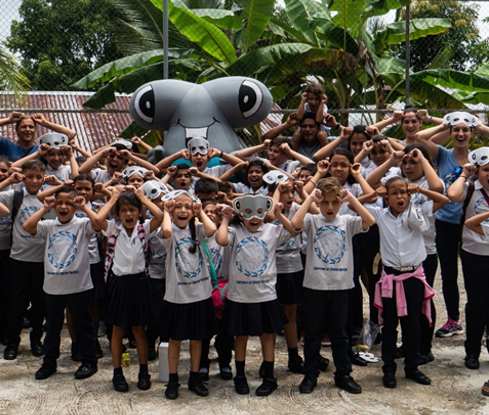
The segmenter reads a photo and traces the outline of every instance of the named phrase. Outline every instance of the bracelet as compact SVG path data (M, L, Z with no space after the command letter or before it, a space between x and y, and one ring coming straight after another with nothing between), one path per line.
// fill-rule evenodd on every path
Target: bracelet
M429 124L433 123L432 122L433 116L430 116L429 120L428 121Z
M220 158L222 158L223 155L223 151L221 151L219 157Z
M315 187L317 186L317 182L316 182L312 179L308 180L313 183Z
M334 130L339 131L339 129L342 125L339 123L338 123L334 126L336 127L333 127Z
M458 176L461 177L465 179L467 182L468 178L466 176L462 175Z

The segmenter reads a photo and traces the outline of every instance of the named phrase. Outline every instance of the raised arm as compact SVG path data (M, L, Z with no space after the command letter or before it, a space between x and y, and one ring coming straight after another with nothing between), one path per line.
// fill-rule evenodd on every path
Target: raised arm
M440 193L436 192L426 189L421 188L419 185L413 184L408 184L408 191L411 193L417 192L426 196L433 201L433 213L435 212L447 204L449 200L447 197Z
M159 169L160 172L165 173L166 169L172 165L173 163L181 158L188 160L190 157L189 151L187 149L183 149L178 152L165 158L157 163L155 167Z
M233 216L233 209L229 206L223 206L221 211L222 217L223 215L222 221L216 234L216 241L219 245L224 246L228 246L229 242L229 235L228 228L230 221Z
M404 156L404 152L400 151L393 151L388 159L381 165L371 172L366 179L367 183L375 189L379 187L381 179L384 177L391 168L400 164Z
M145 207L150 211L153 216L150 223L150 232L152 232L158 228L162 224L163 218L163 213L158 206L153 203L147 198L146 199L144 191L141 187L135 191L135 194L140 201L143 205Z
M209 237L215 234L217 229L215 224L205 213L202 209L202 204L199 202L194 202L193 205L193 211L195 215L204 226L205 234L206 237Z
M463 166L463 171L459 176L450 186L447 191L447 195L450 201L454 203L459 203L463 202L464 198L465 198L464 191L465 184L471 176L477 172L477 166L472 164L468 163Z
M69 141L75 138L76 134L76 132L64 126L48 121L42 114L38 113L32 115L32 119L38 124L53 131L64 134L67 136Z
M313 202L319 203L323 196L320 190L317 189L309 195L294 215L291 220L291 225L296 232L302 230L304 224L304 220L306 213L308 213L310 206Z
M352 210L356 211L362 219L362 228L367 228L371 226L375 223L375 219L367 209L346 189L341 189L339 197L340 202L345 203L343 202L348 202L353 209Z
M107 219L106 219L109 214L116 203L120 193L114 188L110 189L106 189L111 193L108 201L100 210L95 216L91 216L84 210L87 214L91 221L93 229L97 231L102 230L107 230L108 224Z
M133 153L127 150L121 150L120 152L127 160L132 161L138 165L152 171L156 174L160 174L160 169L156 166L148 162L147 161L135 156Z
M324 146L317 151L313 156L314 160L317 161L323 160L330 156L334 149L335 149L341 144L348 141L351 136L353 132L353 127L346 127L341 129L340 136Z
M485 235L483 229L481 225L484 222L488 219L489 219L489 212L485 212L478 215L476 215L466 220L464 224L468 228L473 231L481 235Z
M50 212L53 207L55 206L56 200L54 196L50 196L45 199L42 208L36 212L26 220L23 225L22 225L25 231L33 235L37 235L37 225L44 215Z

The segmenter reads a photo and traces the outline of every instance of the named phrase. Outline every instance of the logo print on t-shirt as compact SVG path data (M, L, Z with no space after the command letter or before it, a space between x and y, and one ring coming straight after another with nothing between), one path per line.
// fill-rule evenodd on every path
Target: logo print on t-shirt
M292 237L290 237L290 239L282 243L279 247L279 249L284 250L287 248L292 247L294 245L296 238L296 236Z
M179 273L183 276L188 278L192 278L200 274L202 269L203 262L203 258L199 248L195 254L188 252L189 248L191 248L193 244L191 238L187 237L181 239L176 243L175 256L175 265ZM182 257L181 251L185 254ZM186 261L183 263L181 262Z
M27 207L22 210L18 215L19 222L22 226L23 225L25 221L39 210L39 208L31 206L32 207Z
M313 244L315 253L319 259L328 264L336 264L341 261L346 250L345 237L345 231L336 226L328 225L318 229L314 238Z
M161 244L159 240L156 236L152 236L149 241L149 245L150 249L151 259L163 260L164 261L166 260L167 254L166 248Z
M72 263L76 256L77 250L76 235L73 234L67 231L63 231L56 233L50 238L48 246L48 259L51 265L59 269L65 268ZM65 262L58 262L57 259L63 261Z
M264 241L256 237L248 237L243 240L237 245L236 256L236 266L241 273L248 277L257 277L263 274L267 267L269 260L269 251Z
M476 215L478 215L486 212L489 210L487 206L487 204L483 196L475 202L474 209ZM483 221L488 224L489 220L489 219L487 219Z
M222 264L222 257L218 249L213 248L209 250L210 257L215 270L217 272L220 268Z

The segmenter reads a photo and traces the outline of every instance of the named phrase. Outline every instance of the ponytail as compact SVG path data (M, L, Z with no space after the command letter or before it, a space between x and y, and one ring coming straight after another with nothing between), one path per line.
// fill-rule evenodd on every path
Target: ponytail
M192 242L192 246L189 248L189 252L193 254L197 253L197 248L199 244L196 233L196 227L195 222L196 218L195 216L190 220L189 224L191 235Z

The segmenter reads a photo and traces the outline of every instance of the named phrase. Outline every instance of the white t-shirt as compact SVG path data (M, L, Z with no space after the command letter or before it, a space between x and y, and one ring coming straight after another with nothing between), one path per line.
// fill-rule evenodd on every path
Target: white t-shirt
M485 237L471 230L467 227L463 225L462 242L462 249L467 252L477 255L485 256L489 256L489 244L485 241ZM489 196L489 190L484 188L478 179L474 184L474 190L471 198L466 208L465 218L467 219L480 214L489 211L489 207L482 193L483 189ZM464 188L464 193L467 194L468 186L467 181ZM488 223L487 219L484 223Z
M248 186L241 182L237 182L239 183L234 183L236 193L241 194L247 194L264 195L268 195L269 191L267 186L262 186L258 189L255 191L249 186Z
M362 189L360 184L358 183L349 184L347 181L343 187L343 188L347 190L356 198L357 198L363 194L363 189ZM344 215L346 214L354 216L358 216L358 214L350 209L349 207L349 203L343 203L340 208L338 215Z
M172 223L172 236L169 238L162 238L162 244L167 249L166 272L166 290L164 299L169 302L179 304L187 304L202 301L210 298L212 291L212 285L206 256L203 250L202 243L205 232L203 224L199 222L195 224L196 226L196 238L199 242L196 253L192 254L189 249L192 245L192 240L190 228L181 229Z
M93 288L92 281L90 275L90 269L87 265L89 261L89 256L88 247L90 239L95 233L92 227L89 219L80 218L74 217L71 221L65 224L61 223L58 219L41 221L38 224L36 237L40 238L46 241L46 245L44 259L44 269L45 275L43 288L46 293L52 295L63 295L83 292Z
M383 264L390 267L419 266L427 257L422 231L419 227L420 222L416 218L414 209L408 208L401 214L396 217L391 213L390 207L382 208L367 206L365 207L374 217L379 228L380 238L380 247ZM429 219L433 214L433 203L431 200L419 205L421 210L425 217ZM410 203L412 208L415 204L412 199Z
M276 254L278 246L290 239L290 234L284 227L265 222L257 231L252 233L242 224L229 227L229 242L228 246L232 246L229 274L229 283L228 298L232 301L242 303L258 303L271 301L277 298L275 286L277 277Z
M22 226L32 215L41 209L43 205L39 200L36 195L30 195L24 188L24 197L14 222L13 229L13 239L10 257L15 260L25 262L33 262L38 263L44 261L45 241L34 236L24 230ZM1 194L8 198L8 206L10 210L12 206L14 191L10 190Z
M109 182L112 178L112 176L107 172L109 171L100 168L96 168L91 170L91 175L95 182L96 183L104 183Z
M303 269L300 253L302 243L300 234L290 238L282 243L277 249L276 264L277 262L277 273L282 274L287 274L297 272ZM284 216L290 220L301 206L293 201L291 208L288 212L283 211ZM282 226L279 220L275 219L273 223L278 226Z
M307 234L307 258L303 286L312 290L329 291L347 290L354 287L353 272L353 250L352 239L354 235L369 230L362 228L362 218L358 216L344 215L338 215L330 221L320 214L316 215L306 214L303 229Z
M112 264L112 271L116 276L121 276L140 273L145 271L146 262L144 250L137 232L137 224L132 231L131 236L128 235L126 229L119 220L109 220L107 229L105 232L107 236L110 236L117 227L121 230L117 238ZM148 244L150 233L150 220L146 220L143 224L146 237L146 244Z
M166 276L166 263L167 253L166 249L161 242L161 227L160 227L152 233L149 240L149 246L148 271L150 278L155 279L164 279Z
M286 162L281 165L277 166L280 169L290 174L294 173L296 169L296 168L301 166L301 163L297 160L287 160ZM260 160L263 162L270 162L268 161L270 160L255 156L251 156L249 161L256 160Z
M57 177L57 179L63 182L72 178L71 175L71 166L67 165L61 165L59 168L55 169L50 166L46 164L46 175L49 176L53 175ZM41 188L41 191L54 187L45 183Z
M97 236L97 234L91 236L89 244L89 263L91 264L95 264L99 263L101 259L100 256L99 246ZM82 211L79 210L75 212L75 216L78 218L87 218L87 215ZM89 208L89 209L93 210L91 202L89 202L86 204Z
M430 225L429 229L423 232L423 237L426 251L427 255L437 254L436 243L436 238L435 215L431 215L428 219ZM412 182L408 180L409 184L410 183L418 184L421 188L429 190L429 186L428 182L424 176L416 181ZM422 203L432 200L424 195L418 193L419 203ZM413 199L417 196L412 194L411 199Z

